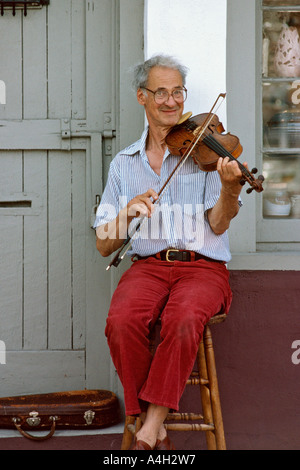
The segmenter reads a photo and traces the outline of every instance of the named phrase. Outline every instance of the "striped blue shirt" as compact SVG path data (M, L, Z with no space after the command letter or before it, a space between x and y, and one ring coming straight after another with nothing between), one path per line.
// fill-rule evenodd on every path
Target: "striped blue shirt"
M228 262L231 258L227 231L221 235L214 234L209 225L205 212L216 204L219 197L221 185L220 178L217 172L204 172L200 170L190 156L179 171L173 178L157 204L151 218L144 218L141 222L141 227L136 233L134 228L141 219L135 218L129 226L128 233L133 234L131 249L126 253L130 256L137 254L141 256L147 256L169 248L184 249L195 251L208 257ZM107 184L97 210L94 228L112 221L116 218L120 210L126 206L128 202L136 196L144 193L151 187L157 194L178 162L180 157L172 155L166 150L163 160L160 176L151 168L146 153L146 141L148 133L147 127L139 140L117 154L110 165Z

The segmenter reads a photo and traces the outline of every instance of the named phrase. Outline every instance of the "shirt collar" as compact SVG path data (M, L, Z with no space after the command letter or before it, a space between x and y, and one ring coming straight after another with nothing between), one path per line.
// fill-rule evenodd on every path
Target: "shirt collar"
M146 141L148 136L149 126L147 126L143 132L143 133L140 139L122 151L122 154L126 155L133 156L138 153L143 157L141 158L147 158L146 153ZM164 161L170 153L170 152L167 148L163 159Z
M141 153L145 153L146 143L147 138L148 134L148 126L147 126L144 131L140 139L126 148L122 151L122 154L127 155L133 156L138 153L143 154Z

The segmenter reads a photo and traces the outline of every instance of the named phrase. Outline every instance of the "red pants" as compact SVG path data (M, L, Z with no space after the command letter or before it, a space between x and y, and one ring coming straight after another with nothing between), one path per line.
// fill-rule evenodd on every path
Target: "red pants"
M228 281L229 273L223 264L201 260L193 262L173 262L161 261L154 258L149 258L135 262L123 275L113 296L105 330L112 358L124 389L126 415L136 415L145 410L148 403L165 406L174 410L178 410L179 401L195 362L197 351L202 335L204 326L211 317L220 311L228 313L232 297ZM149 330L154 324L161 313L161 341L153 358L149 351Z

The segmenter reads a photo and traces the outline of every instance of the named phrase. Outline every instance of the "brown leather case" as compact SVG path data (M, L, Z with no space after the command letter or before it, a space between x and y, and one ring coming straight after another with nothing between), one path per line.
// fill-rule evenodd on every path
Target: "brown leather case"
M0 398L0 428L15 428L25 437L35 440L44 440L50 438L54 433L57 428L64 429L88 429L109 427L118 423L121 421L121 413L118 399L114 393L104 390L84 390L82 391L73 391L44 394ZM48 431L48 434L41 436L32 435L26 431L37 431L41 430Z

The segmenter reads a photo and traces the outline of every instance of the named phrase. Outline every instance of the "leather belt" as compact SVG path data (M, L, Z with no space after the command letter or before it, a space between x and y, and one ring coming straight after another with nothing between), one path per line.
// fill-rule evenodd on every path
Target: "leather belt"
M213 262L217 262L225 265L225 262L221 260L217 260L200 254L194 251L182 250L172 248L167 250L162 251L155 254L143 257L136 254L133 258L141 259L145 259L150 257L154 257L159 260L171 262L178 261L182 261L186 262L195 261L202 259Z

